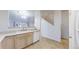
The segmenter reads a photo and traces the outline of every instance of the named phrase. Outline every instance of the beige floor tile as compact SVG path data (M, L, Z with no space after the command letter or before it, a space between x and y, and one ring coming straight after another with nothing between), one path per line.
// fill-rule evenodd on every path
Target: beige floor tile
M68 49L69 45L69 43L68 39L62 39L60 43L50 39L44 38L41 39L37 42L35 44L31 45L25 49Z

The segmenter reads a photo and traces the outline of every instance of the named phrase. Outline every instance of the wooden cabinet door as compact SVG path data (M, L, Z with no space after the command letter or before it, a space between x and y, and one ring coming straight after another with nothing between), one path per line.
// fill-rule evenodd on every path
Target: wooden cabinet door
M15 48L18 49L25 47L26 43L26 42L25 38L26 40L25 36L27 35L21 34L17 35L15 37Z
M15 48L14 37L15 36L9 36L5 37L3 41L2 40L1 45L2 49L14 49Z
M26 45L27 46L33 43L33 33L27 33L26 42L27 42Z
M32 33L24 33L26 34L22 34L16 35L15 40L15 48L16 48L18 49L23 48L31 44L32 42Z

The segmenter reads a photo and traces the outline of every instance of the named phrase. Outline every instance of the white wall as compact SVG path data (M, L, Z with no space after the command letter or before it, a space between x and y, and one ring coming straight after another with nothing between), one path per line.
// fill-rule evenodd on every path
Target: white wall
M8 16L8 11L6 10L0 10L0 32L5 31L8 29L9 24L8 21L9 23Z
M44 37L46 37L56 41L61 41L61 11L54 11L54 25L52 25L45 20L43 19L41 19L41 35Z
M8 27L10 27L8 16L8 11L6 10L0 10L0 32L5 31L9 30L8 29ZM36 28L40 29L40 21L41 23L40 18L40 11L34 10L36 11L32 11L35 15L35 23L34 24Z
M40 11L35 11L35 23L34 24L37 29L40 29L40 25L41 21L40 16Z
M69 39L69 13L66 9L65 11L62 11L62 17L61 30L61 37L64 38Z

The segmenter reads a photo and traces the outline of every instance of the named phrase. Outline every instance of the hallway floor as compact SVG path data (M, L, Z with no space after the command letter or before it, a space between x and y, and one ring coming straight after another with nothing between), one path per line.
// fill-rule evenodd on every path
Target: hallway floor
M27 49L68 49L69 45L69 43L68 39L62 39L62 41L60 43L53 40L48 39L46 38L42 38L42 39L34 44L33 44L26 48Z

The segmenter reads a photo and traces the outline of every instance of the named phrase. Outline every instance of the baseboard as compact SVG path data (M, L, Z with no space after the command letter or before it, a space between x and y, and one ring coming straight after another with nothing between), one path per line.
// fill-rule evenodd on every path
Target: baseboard
M42 37L42 38L49 39L58 43L60 42L57 41L46 37Z
M61 37L61 39L67 39L68 40L70 38Z
M39 42L39 40L35 42L30 44L30 45L24 47L21 49L24 49L38 42Z

